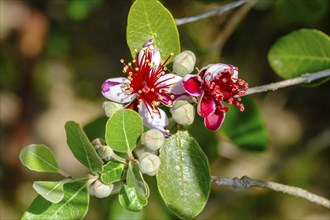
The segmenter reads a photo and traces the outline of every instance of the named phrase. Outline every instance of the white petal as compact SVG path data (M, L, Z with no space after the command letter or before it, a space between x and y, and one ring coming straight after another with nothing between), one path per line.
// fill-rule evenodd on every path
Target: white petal
M141 64L145 62L145 53L151 51L152 53L152 57L150 62L151 62L158 68L161 62L161 58L160 53L158 49L155 49L153 45L151 45L149 46L144 48L139 52L138 59L138 63Z
M172 87L171 92L174 94L181 94L186 93L186 92L183 85L182 81L182 77L175 74L169 73L170 74L166 74L160 77L158 81L163 81L165 82L160 83L159 86L169 85L173 85L170 87ZM165 79L166 81L164 81Z
M128 94L131 92L128 90L124 90L127 88L125 84L130 82L129 80L123 77L119 77L115 78L111 78L105 81L102 86L102 94L107 98L113 101L121 103L126 103L130 102L134 100L136 96L135 94Z
M217 63L219 64L214 64L209 67L206 71L204 76L204 80L208 81L212 81L217 75L222 73L224 70L228 69L232 69L232 67L226 64L225 64Z
M159 109L160 113L160 117L157 113L150 113L152 114L152 118L151 116L143 102L140 102L139 114L140 114L143 120L144 125L149 128L154 128L166 133L165 127L169 124L167 116L163 110Z

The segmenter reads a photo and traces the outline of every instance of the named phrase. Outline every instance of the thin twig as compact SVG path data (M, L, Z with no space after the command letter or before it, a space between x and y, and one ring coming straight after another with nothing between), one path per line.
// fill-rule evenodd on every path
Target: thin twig
M266 85L249 88L245 95L249 95L253 94L258 93L269 91L274 91L280 88L286 87L303 83L309 83L318 79L328 77L330 76L330 69L326 69L328 70L325 70L313 73L309 73L302 75L302 76L286 80L274 83L271 83Z
M325 198L309 192L301 188L281 184L273 182L268 182L254 179L247 176L243 176L241 179L237 178L236 177L232 179L224 178L219 178L214 176L213 175L212 180L216 185L220 185L231 186L232 188L241 190L242 189L246 189L252 187L258 187L270 189L275 191L289 194L298 197L303 198L309 201L325 207L329 209L330 209L330 202L329 200Z
M240 6L249 1L250 0L239 0L235 2L234 2L224 5L205 13L198 15L190 17L185 18L175 19L176 25L178 26L189 23L197 21L203 19L213 16L218 15L220 15L226 12L236 8Z

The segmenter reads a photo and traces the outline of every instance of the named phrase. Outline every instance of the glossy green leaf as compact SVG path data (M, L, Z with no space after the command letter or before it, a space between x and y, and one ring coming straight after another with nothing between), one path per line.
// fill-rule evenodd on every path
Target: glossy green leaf
M97 154L94 148L90 142L88 138L84 132L77 123L72 121L68 121L65 125L66 134L67 138L67 143L74 155L82 164L88 168L93 172L100 172L102 169L103 162L102 161Z
M310 22L314 22L318 21L325 16L327 12L329 9L329 1L327 0L276 0L275 3L275 8L278 12L279 13L283 14L287 17L285 18L290 18L294 21L310 23Z
M229 106L230 110L227 112L225 120L220 130L226 133L226 134L232 141L235 145L242 149L249 150L260 151L265 150L268 144L268 138L263 119L260 112L257 107L253 100L249 97L243 97L242 102L245 108L244 112L240 112L239 109L234 106Z
M123 174L124 168L124 164L115 161L111 161L104 165L101 174L101 180L106 184L111 184L120 180L121 180Z
M42 144L32 144L23 148L20 153L19 157L23 165L32 170L40 172L60 172L60 170L54 156L52 151L46 146Z
M140 50L148 39L153 39L155 47L160 50L162 60L164 61L171 53L178 54L180 50L179 34L173 18L170 12L159 2L155 0L136 0L131 7L129 12L127 26L127 42L130 49L131 53L134 58L136 53L135 50ZM173 59L173 55L171 59Z
M179 130L169 138L168 138L164 146L161 148L160 153L161 166L157 174L157 183L159 191L165 203L170 210L179 217L185 219L191 219L200 213L206 204L210 192L211 178L210 170L207 158L197 142L187 131Z
M33 187L37 192L40 195L45 199L53 203L57 203L61 201L62 200L64 196L63 186L66 182L70 181L66 179L67 180L59 181L36 181L33 183Z
M138 212L142 210L143 206L147 205L147 199L145 198L139 197L134 187L126 186L128 185L123 185L123 187L122 187L118 197L121 205L129 210L134 212Z
M133 212L128 210L120 204L118 200L113 200L111 205L108 219L111 220L115 220L113 219L120 220L141 220L145 219L144 214L144 209L143 209L139 212Z
M27 219L31 220L35 219L40 220L47 220L52 219L52 220L75 219L83 219L87 212L88 208L89 200L89 196L86 182L79 181L65 184L63 188L64 192L64 196L62 200L58 203L52 203L48 201L39 195L32 203L28 209L23 215L22 219Z
M272 47L269 52L268 56L268 60L271 66L276 73L282 77L286 79L297 77L305 73L311 73L323 70L330 68L330 38L325 34L317 30L307 29L302 29L291 33L279 39Z
M131 152L135 148L138 137L142 134L143 130L143 125L142 120L139 114L132 110L122 109L124 110L118 110L108 121L106 125L106 137L105 135L107 145L111 146L112 149L119 152Z

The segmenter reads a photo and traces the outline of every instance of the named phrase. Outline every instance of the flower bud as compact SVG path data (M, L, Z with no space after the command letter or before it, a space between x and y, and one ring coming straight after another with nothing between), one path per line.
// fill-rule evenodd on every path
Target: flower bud
M110 118L115 112L123 108L123 105L122 105L118 103L106 101L106 102L103 103L102 108L106 115L106 116Z
M105 145L100 147L96 150L98 154L101 159L107 161L111 160L114 154L113 150L112 150L109 146Z
M145 132L143 133L141 137L141 142L148 150L155 151L159 149L163 146L165 142L165 138L162 132L156 129L152 129Z
M113 189L113 184L109 185L107 185L103 183L99 180L97 180L89 186L89 194L98 198L103 198L108 197L111 193Z
M172 117L178 124L185 125L189 125L193 123L195 116L195 109L193 105L192 105L188 102L184 100L177 100L174 105L170 110Z
M149 152L145 152L141 154L139 162L139 167L141 172L150 176L155 176L158 171L160 164L160 160L158 156L150 153Z
M175 57L173 63L173 72L180 76L183 76L190 73L194 70L194 67L196 62L196 58L193 52L187 50L182 52Z
M97 149L102 146L106 145L105 140L101 138L97 138L95 139L91 142L94 148Z

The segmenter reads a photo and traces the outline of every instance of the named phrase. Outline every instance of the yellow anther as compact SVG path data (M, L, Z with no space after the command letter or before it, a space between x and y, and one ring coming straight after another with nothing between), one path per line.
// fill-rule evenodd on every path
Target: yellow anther
M123 63L124 63L124 59L120 59L120 62Z
M133 64L130 62L129 61L128 66L131 66Z
M137 105L137 107L139 110L141 106L139 105Z
M151 92L154 92L156 90L153 88L151 88Z
M141 94L142 92L142 90L138 90L138 93Z
M175 54L173 52L169 54L172 56Z
M137 67L136 66L135 71L138 71L140 69Z
M171 95L170 98L173 99L176 97L173 95Z

